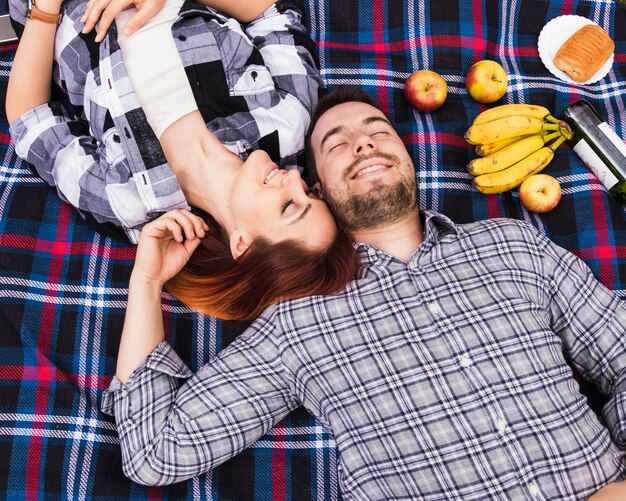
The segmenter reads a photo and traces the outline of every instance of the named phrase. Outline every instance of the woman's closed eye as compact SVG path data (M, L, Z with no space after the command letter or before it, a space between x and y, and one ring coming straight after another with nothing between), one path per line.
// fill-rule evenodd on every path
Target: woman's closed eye
M289 211L290 214L295 208L294 200L290 199L284 203L282 207L281 214L285 214Z

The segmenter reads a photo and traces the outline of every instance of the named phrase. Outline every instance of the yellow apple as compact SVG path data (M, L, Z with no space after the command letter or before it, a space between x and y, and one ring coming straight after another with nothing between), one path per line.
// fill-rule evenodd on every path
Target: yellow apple
M429 70L417 70L411 74L405 83L404 90L407 101L417 110L423 112L431 112L439 108L445 102L447 95L447 84L444 78L436 72Z
M489 60L481 60L470 67L466 75L465 81L465 85L468 92L473 99L483 104L492 103L500 99L506 92L508 82L506 73L501 65L495 61Z
M561 198L561 188L559 183L554 177L544 174L538 174L527 177L520 186L519 191L520 200L526 209L532 212L537 212L541 213L550 211L558 204Z

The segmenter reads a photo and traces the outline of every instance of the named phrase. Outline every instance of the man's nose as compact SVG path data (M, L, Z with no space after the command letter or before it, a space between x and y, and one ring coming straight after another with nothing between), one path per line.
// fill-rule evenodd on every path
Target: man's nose
M364 135L356 140L354 147L354 151L353 149L355 155L361 155L370 151L376 149L376 143L370 136Z

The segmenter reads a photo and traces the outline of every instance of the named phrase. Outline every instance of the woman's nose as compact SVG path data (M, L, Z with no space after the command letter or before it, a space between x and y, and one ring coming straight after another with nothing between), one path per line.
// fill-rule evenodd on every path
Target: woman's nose
M296 168L291 170L287 171L286 175L283 176L282 183L283 186L301 185L302 183L300 173Z

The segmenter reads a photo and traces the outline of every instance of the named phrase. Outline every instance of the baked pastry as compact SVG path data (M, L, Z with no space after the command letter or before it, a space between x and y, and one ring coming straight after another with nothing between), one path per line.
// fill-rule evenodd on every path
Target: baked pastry
M563 71L576 82L586 82L603 65L614 51L615 44L606 31L597 25L590 24L584 26L573 34L560 48L555 55L554 60L555 66Z

